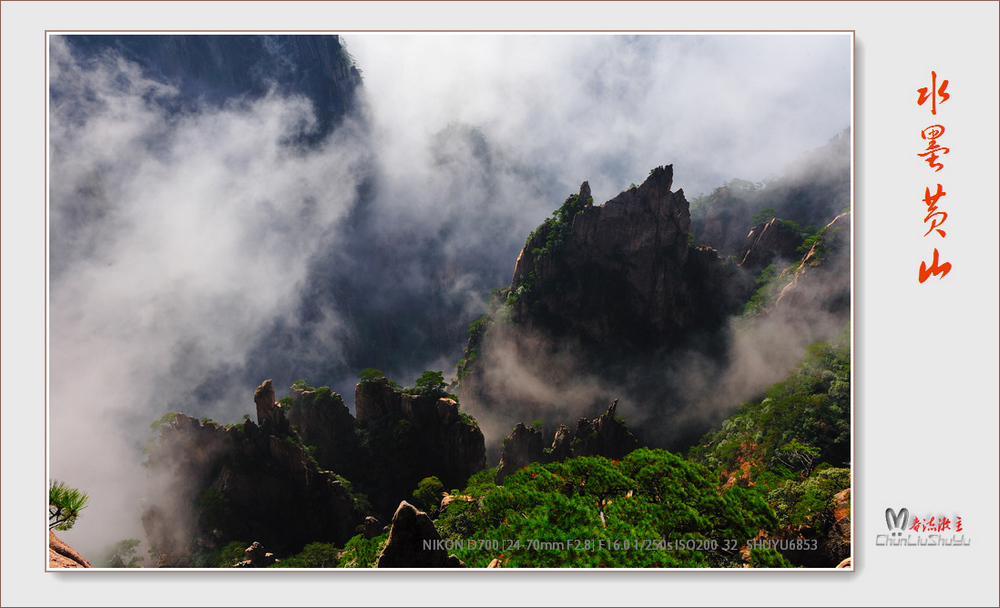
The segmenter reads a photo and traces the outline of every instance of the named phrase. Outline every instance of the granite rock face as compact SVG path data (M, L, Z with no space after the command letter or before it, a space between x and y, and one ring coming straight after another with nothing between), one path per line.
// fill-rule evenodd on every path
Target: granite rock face
M59 538L50 530L49 533L49 557L48 566L50 569L57 568L92 568L91 564L85 558Z
M448 554L445 548L436 546L436 541L442 540L429 516L425 512L419 511L409 503L403 500L397 509L393 517L388 539L377 561L377 568L452 568L465 567L464 563L456 556Z
M671 165L654 169L642 185L627 190L600 206L593 206L588 183L583 182L579 194L567 200L561 221L544 223L528 240L516 263L510 291L518 295L514 315L520 320L543 327L557 335L570 335L595 348L621 353L655 349L678 343L692 330L703 331L719 325L725 317L737 309L747 289L739 282L740 272L708 248L694 248L689 245L690 209L682 190L671 192L673 170Z

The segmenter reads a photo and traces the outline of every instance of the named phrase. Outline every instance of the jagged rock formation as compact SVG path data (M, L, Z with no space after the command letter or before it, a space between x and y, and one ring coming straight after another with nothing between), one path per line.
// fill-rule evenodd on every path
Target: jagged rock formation
M548 462L544 447L544 441L541 431L535 428L526 426L522 423L518 423L504 441L495 481L499 486L506 477L519 469L533 462Z
M655 349L680 343L690 332L712 330L739 307L746 295L746 285L739 281L740 272L720 258L714 250L689 246L690 213L682 190L671 192L673 171L670 165L654 169L643 185L633 187L600 206L593 206L588 182L583 183L579 193L566 201L556 221L545 222L528 240L516 262L511 290L516 296L514 316L558 335L572 335L593 348L609 350L616 354Z
M616 413L618 400L615 400L604 414L594 419L581 418L578 422L573 438L570 443L572 455L577 456L603 456L607 458L616 460L621 459L638 447L636 439ZM557 432L556 442L560 439ZM556 447L555 440L552 448Z
M579 456L603 456L610 459L620 459L638 447L638 442L621 419L616 415L617 399L605 413L594 419L580 418L575 431L571 434L565 426L559 425L549 449L545 449L543 437L540 430L518 423L504 442L495 480L498 485L502 484L505 478L517 470L534 462L545 464Z
M755 273L776 261L784 260L789 261L798 257L796 251L803 241L801 233L775 217L770 220L755 225L748 234L738 257L740 267Z
M377 537L383 527L376 518L358 511L365 498L354 494L339 475L343 475L369 496L374 513L392 512L385 505L409 496L423 477L436 476L450 487L463 487L469 476L487 466L483 436L474 420L460 412L458 404L450 398L405 394L384 378L358 384L356 398L357 422L338 395L327 388L313 389L298 385L292 387L289 400L276 402L272 380L264 381L254 392L257 420L225 427L177 413L159 426L160 436L146 463L152 477L162 477L158 495L149 497L142 519L148 538L159 554L159 566L188 566L198 553L220 547L232 540L255 538L281 556L293 553L309 542L330 542L341 544L354 535L362 521L365 533Z
M286 407L289 420L306 445L314 446L316 460L322 466L347 478L368 497L376 514L387 519L401 500L409 497L424 477L437 476L447 488L463 487L470 476L487 466L484 437L475 420L461 412L459 404L449 397L407 394L384 377L359 382L355 390L356 418L350 414L340 395L325 387L314 389L293 386Z
M644 418L651 421L642 439L682 443L705 431L668 422L671 413L683 407L684 386L666 383L638 370L677 367L672 357L707 359L708 367L725 365L729 319L738 313L754 290L754 276L708 247L691 245L689 205L682 190L673 191L673 168L669 165L653 169L641 185L628 189L599 207L593 204L587 182L529 237L517 260L511 286L491 303L491 313L471 331L465 358L459 367L461 397L480 418L505 417L493 426L507 427L517 421L542 416L557 422L572 420L581 405L592 408L613 395L594 393L592 403L570 402L560 396L574 392L580 378L592 379L615 394L628 394L627 407L642 407ZM501 370L512 368L552 387L547 398L511 386Z
M50 530L49 533L49 555L48 568L92 568L91 564L80 554L60 539Z
M290 429L281 407L273 401L273 387L268 379L255 392L259 425L249 420L242 424L225 427L180 414L159 427L160 435L146 462L150 476L156 480L155 493L147 497L142 520L149 542L157 549L159 566L188 566L197 554L234 540L254 538L281 553L294 552L309 542L346 542L352 535L361 516L354 511L352 494L329 472L320 469Z
M426 513L418 510L408 502L402 501L394 514L387 542L378 559L377 568L452 568L465 567L464 563L455 555L449 555L444 548L433 546L435 542L442 540L433 523ZM425 548L425 541L429 544L431 548Z

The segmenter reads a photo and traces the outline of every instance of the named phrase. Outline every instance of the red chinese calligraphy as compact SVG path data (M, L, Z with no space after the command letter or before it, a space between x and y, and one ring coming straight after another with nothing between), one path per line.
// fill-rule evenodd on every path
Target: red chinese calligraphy
M937 103L943 103L951 97L946 91L949 81L945 79L938 87L937 82L937 76L935 71L931 71L932 80L931 87L922 87L917 89L918 93L918 105L922 107L929 98L932 104L931 109L932 115L936 115Z
M961 531L963 530L962 525L961 517L960 516L956 518L956 526L955 530L956 532Z
M934 168L935 172L940 171L943 167L942 163L937 162L939 158L938 152L943 155L949 153L949 148L938 145L937 140L945 133L945 128L941 125L932 125L921 131L921 138L928 142L925 152L917 154L925 159L931 168Z
M942 516L937 527L937 532L941 532L945 530L952 530L950 525L951 521L946 517Z
M942 184L937 184L937 188L935 193L931 194L929 187L925 189L925 195L923 199L927 207L928 212L923 223L932 222L924 236L926 236L935 230L943 239L946 235L945 231L938 227L944 223L948 216L946 212L942 211L938 211L937 202L939 199L947 194L942 188Z
M939 276L939 280L949 273L952 267L952 263L946 262L939 265L939 253L936 247L933 251L932 264L928 267L925 262L921 262L918 273L918 278L920 283L924 282L931 276Z
M910 528L911 530L916 532L920 532L921 522L919 518L918 517L914 517L913 523Z

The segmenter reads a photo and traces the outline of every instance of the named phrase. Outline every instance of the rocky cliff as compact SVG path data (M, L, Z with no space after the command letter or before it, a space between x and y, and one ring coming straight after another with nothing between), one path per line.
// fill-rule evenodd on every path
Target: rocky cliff
M746 294L739 272L709 248L693 248L689 242L690 218L689 207L682 190L672 191L673 169L670 165L653 169L645 182L624 192L600 206L593 206L589 185L584 181L578 194L571 196L554 216L531 235L517 259L511 289L515 317L527 323L543 326L552 333L577 337L589 346L619 353L657 349L677 344L692 332L703 332L718 327L726 316L737 310Z
M92 568L91 564L85 558L59 538L50 530L49 533L49 553L48 568Z
M850 312L851 292L851 213L844 213L836 217L822 229L809 249L802 257L799 264L789 267L785 272L788 283L781 291L774 305L775 310L787 314L793 313L808 319L824 312L834 313L847 318Z
M798 257L797 250L802 244L804 240L800 231L776 218L772 218L768 221L759 223L753 226L748 233L738 257L740 267L756 273L772 263L778 262L784 267L789 262Z
M317 390L297 382L287 399L277 402L271 380L263 382L254 392L257 420L226 426L180 414L169 414L158 424L159 436L148 452L146 466L153 483L144 507L143 524L150 543L156 548L158 566L205 566L204 557L232 541L258 542L279 556L288 556L312 541L342 545L376 514L388 518L400 501L410 497L420 480L434 475L450 488L464 486L469 476L487 467L484 440L475 420L463 413L454 399L432 395L407 394L384 377L359 383L356 394L357 420L350 414L339 395L322 386Z
M361 381L355 388L356 417L351 415L341 396L326 387L313 388L299 382L291 388L289 397L276 407L286 416L294 432L311 451L319 465L346 478L370 501L373 512L383 519L390 518L400 500L409 499L420 480L435 475L449 488L463 487L469 476L487 466L484 437L475 420L463 412L456 401L447 396L410 394L384 377ZM258 416L272 416L274 411L258 406Z
M159 425L159 435L145 465L154 484L146 499L142 520L149 541L157 553L158 566L198 566L198 558L233 540L258 541L282 554L293 552L310 542L343 543L352 536L363 515L356 512L352 495L332 473L320 469L291 428L279 404L275 403L272 382L267 380L254 392L259 423L250 421L226 427L181 414L170 416Z

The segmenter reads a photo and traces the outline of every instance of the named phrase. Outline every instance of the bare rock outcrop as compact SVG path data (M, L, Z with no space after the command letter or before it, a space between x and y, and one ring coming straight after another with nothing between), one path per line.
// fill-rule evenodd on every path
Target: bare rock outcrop
M374 538L383 534L389 529L385 526L375 516L367 516L363 524L364 528L363 534L366 539Z
M55 568L92 568L91 564L80 554L60 539L50 530L49 533L49 557L48 566L50 569Z
M604 414L595 419L580 418L575 431L572 451L574 456L592 456L597 455L616 460L621 459L638 447L637 441L624 422L616 413L618 400L615 400Z
M433 523L426 513L418 510L408 502L402 501L394 514L388 540L379 557L377 564L377 568L450 568L465 567L464 563L456 556L448 554L445 548L440 545L442 540Z
M604 414L593 419L580 418L576 428L572 433L562 424L555 434L550 447L544 449L544 439L540 430L518 423L504 441L495 481L499 485L512 473L534 462L545 464L579 456L601 456L611 459L621 459L638 447L638 442L622 420L616 414L618 401L616 399Z

